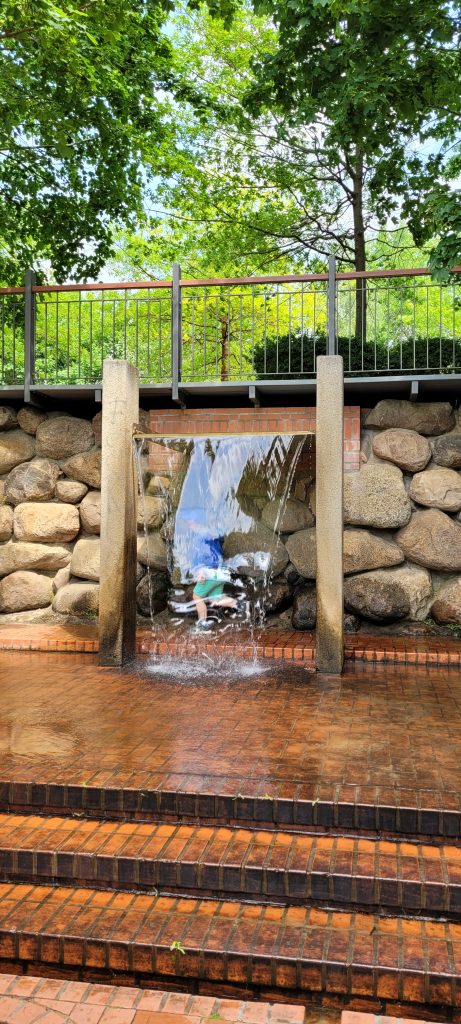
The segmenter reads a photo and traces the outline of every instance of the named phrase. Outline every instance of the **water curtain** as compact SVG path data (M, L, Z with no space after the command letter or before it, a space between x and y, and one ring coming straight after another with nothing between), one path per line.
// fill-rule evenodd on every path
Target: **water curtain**
M154 626L160 618L162 626L189 623L195 629L207 619L206 628L247 628L255 638L255 630L263 629L268 592L274 580L283 574L288 560L280 535L280 526L307 436L297 434L243 436L139 437L133 441L138 477L141 518L144 526L144 560L147 565L147 590L150 615ZM158 588L159 551L164 553L168 613L155 616L154 583ZM158 514L153 530L151 508L153 498L157 500Z

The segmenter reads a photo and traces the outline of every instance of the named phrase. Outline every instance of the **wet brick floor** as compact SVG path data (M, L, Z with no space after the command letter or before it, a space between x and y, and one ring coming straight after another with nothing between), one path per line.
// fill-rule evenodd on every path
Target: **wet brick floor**
M274 791L274 785L313 784L394 787L445 794L458 792L461 757L461 673L454 669L352 664L341 678L321 677L307 667L267 662L251 676L251 666L235 665L244 678L234 676L226 659L218 675L211 662L168 661L153 663L153 671L143 663L138 671L101 669L93 655L3 653L1 664L0 751L2 780L74 781L81 785L107 785L116 778L126 785L139 786L146 780L154 788L187 780L195 786L219 779L237 791L240 779L253 780L260 794Z

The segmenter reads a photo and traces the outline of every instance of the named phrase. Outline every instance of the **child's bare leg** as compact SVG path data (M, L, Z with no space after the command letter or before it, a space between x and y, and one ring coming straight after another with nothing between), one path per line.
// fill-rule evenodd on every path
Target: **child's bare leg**
M212 605L214 607L220 607L237 608L237 602L235 598L228 596L224 596L213 600Z
M193 598L196 608L198 620L207 620L207 607L205 601L200 596L193 594Z

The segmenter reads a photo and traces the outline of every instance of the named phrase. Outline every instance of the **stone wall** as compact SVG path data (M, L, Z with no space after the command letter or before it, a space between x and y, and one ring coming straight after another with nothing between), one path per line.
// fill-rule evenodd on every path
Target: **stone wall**
M96 616L98 606L101 458L100 443L100 412L91 421L62 412L47 413L32 406L26 406L18 410L5 406L0 408L0 570L0 614L24 618Z
M362 416L360 471L346 473L344 550L346 620L348 629L424 621L429 616L442 626L461 623L461 418L448 403L413 403L386 399ZM19 409L0 407L0 618L95 617L98 605L101 453L100 448L100 412L91 420L60 412L47 413L30 406ZM266 614L298 629L312 629L315 623L315 481L302 464L283 518L279 521L277 502L253 501L259 517L252 538L230 535L224 551L230 558L241 552L275 547L277 575L267 593ZM147 475L146 508L152 576L150 589L146 575L147 553L141 509L138 518L138 612L147 616L151 599L154 613L164 613L167 601L164 484L152 469ZM276 539L272 530L277 520L281 538Z

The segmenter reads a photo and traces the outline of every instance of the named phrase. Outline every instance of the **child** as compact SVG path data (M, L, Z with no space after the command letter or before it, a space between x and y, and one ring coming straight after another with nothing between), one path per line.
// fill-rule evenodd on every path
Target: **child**
M228 608L244 612L246 601L224 594L224 584L230 580L230 572L222 567L223 557L223 538L213 536L209 529L203 521L204 515L204 510L194 510L183 519L187 524L188 530L192 531L196 539L191 568L195 576L195 582L192 596L196 607L197 615L197 629L202 630L208 630L212 628L213 624L208 617L208 606Z

